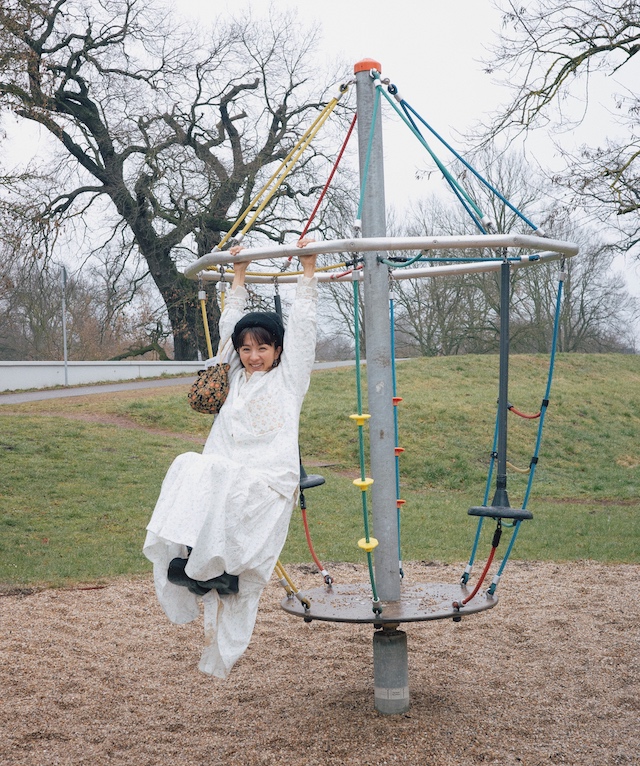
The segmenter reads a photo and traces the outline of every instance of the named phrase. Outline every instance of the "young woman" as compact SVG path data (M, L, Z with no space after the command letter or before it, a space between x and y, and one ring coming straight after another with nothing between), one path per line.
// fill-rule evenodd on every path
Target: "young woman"
M300 257L303 267L285 331L277 315L266 312L244 313L247 295L244 285L247 264L235 263L232 288L220 320L220 350L236 348L229 373L230 387L228 397L213 425L202 454L188 453L178 456L167 473L148 530L143 552L154 563L154 578L159 601L170 620L181 625L198 617L200 596L204 606L205 647L199 666L203 672L225 678L248 645L254 626L260 595L269 579L284 543L299 487L298 423L315 356L317 287L314 255Z

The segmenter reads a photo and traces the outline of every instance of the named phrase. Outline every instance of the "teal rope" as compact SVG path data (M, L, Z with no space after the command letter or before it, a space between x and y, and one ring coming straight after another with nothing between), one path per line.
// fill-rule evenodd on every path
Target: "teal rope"
M493 444L485 488L483 503L484 507L488 505L494 467L495 465L498 436L498 418L496 414L496 420L494 432ZM476 531L471 553L469 559L467 569L470 570L474 563L479 545L481 533L483 527L484 517L480 517L478 520ZM466 584L469 579L469 571L465 571L461 578L461 583Z
M357 218L361 220L364 201L364 193L366 186L369 171L375 128L377 114L380 102L380 94L381 88L377 86L375 96L372 119L370 129L361 185L359 202L357 214Z
M419 254L407 260L402 262L398 262L387 259L381 258L380 262L392 268L404 268L411 265L417 261L422 260L422 255L420 252Z
M559 278L557 293L552 344L546 390L540 417L534 455L530 465L530 473L522 508L526 508L531 490L541 443L545 417L549 402L557 349L563 287L563 278ZM502 576L518 534L521 521L517 521L508 547L496 575L498 578ZM492 584L488 590L489 595L495 593L497 582ZM564 269L564 260L561 268Z
M507 564L519 532L521 524L521 520L516 520L513 533L503 559L495 577L497 578L501 577ZM488 595L493 595L497 588L498 582L493 582L487 590Z
M478 217L459 190L455 185L449 182L450 187L461 204L476 226L483 234L487 234L487 231L483 225L482 221ZM404 101L401 101L403 109L415 131L421 135L418 127L406 108ZM398 92L394 85L389 87L389 92L394 95Z
M354 324L357 403L358 414L362 416L362 397L360 351L359 312L359 285L357 280L353 280L354 300ZM364 439L364 429L363 425L358 425L360 468L361 480L366 479ZM367 491L361 491L363 520L366 541L370 542L369 519L367 497ZM366 551L373 600L374 604L379 601L375 582L372 551ZM379 607L373 611L382 611Z
M354 279L352 283L354 295L354 325L355 347L356 384L357 400L357 411L360 416L362 413L362 392L360 368L359 315L359 285L358 280ZM364 470L362 461L361 463L361 470Z
M494 470L497 452L499 425L498 415L496 412L496 419L493 443L489 468L487 478L483 503L484 507L488 505L490 489L491 487L493 471Z
M380 262L392 268L404 268L417 262L440 263L480 263L503 262L505 258L483 257L426 257L419 253L418 255L402 261L381 258ZM522 262L522 256L510 256L505 259L510 262ZM538 260L539 256L532 255L528 257L530 261Z
M549 402L557 348L557 343L559 331L563 285L563 280L559 279L558 290L556 300L556 307L549 369L546 389L540 416L537 438L527 487L523 504L523 508L525 508L529 498L530 494L540 449L543 429L546 414Z
M420 132L412 123L403 111L397 105L394 98L384 91L382 92L398 115L420 142L432 158L449 184L456 189L461 194L477 215L483 218L484 214L475 202L446 168L429 145Z
M505 258L481 257L425 257L420 254L403 261L381 258L380 262L392 268L404 268L418 262L439 263L437 262L448 263L480 263L503 262ZM522 261L522 256L512 256L506 258L507 261L517 263ZM529 256L529 261L539 260L539 256Z
M403 99L402 102L403 108L410 110L420 121L468 170L474 174L479 181L493 193L529 226L535 231L539 228L511 203L495 188L449 144Z

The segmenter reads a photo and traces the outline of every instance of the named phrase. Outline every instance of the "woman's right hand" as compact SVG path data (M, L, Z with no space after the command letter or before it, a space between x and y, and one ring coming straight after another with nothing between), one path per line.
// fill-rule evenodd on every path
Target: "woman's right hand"
M234 273L232 285L232 289L244 286L246 273L250 262L246 261L243 262L239 261L233 263L234 269ZM238 255L243 249L241 246L234 246L229 249L229 253L234 256Z

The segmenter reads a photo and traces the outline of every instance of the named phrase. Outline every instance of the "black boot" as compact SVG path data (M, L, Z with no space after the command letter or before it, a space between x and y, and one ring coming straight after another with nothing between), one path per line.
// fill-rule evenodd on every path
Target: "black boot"
M217 590L219 595L226 595L238 593L239 587L239 580L238 576L229 574L225 572L223 574L215 578L205 581L196 581L199 586L208 590L215 589Z
M201 585L195 580L186 575L185 569L188 559L184 558L174 558L169 564L167 576L169 581L174 584L185 587L193 594L199 596L205 595L210 589Z

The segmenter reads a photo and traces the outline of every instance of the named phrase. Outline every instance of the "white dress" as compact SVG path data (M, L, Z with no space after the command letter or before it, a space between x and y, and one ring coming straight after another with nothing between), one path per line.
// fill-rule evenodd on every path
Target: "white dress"
M230 390L227 400L215 420L202 453L189 452L178 456L169 468L148 528L143 553L154 565L154 581L159 602L171 621L181 624L199 617L198 598L184 587L170 583L167 578L168 563L175 557L187 557L187 545L192 549L185 572L195 580L208 580L226 572L239 576L239 593L220 597L214 589L202 598L204 609L205 647L198 667L204 672L226 679L234 663L247 648L254 626L260 595L270 577L284 543L299 484L299 459L298 436L299 417L315 357L317 279L300 278L287 323L280 365L268 372L255 372L248 378L235 352L230 371ZM244 313L247 294L245 288L236 288L229 296L220 320L220 348L228 349L233 328Z

